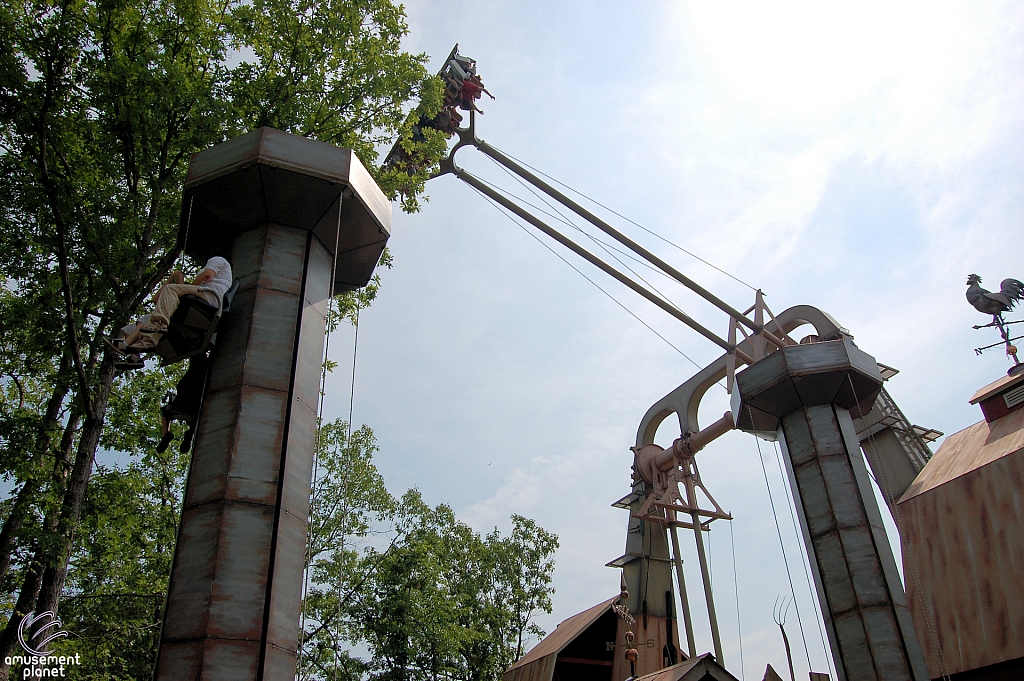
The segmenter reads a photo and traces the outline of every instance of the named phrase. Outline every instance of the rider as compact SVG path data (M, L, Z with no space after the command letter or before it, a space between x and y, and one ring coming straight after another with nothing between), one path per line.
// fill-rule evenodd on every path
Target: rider
M177 308L181 295L195 295L205 300L212 305L219 305L224 295L232 286L232 273L230 264L224 256L224 252L218 249L214 251L204 267L190 284L184 284L184 275L179 271L175 271L157 293L153 312L149 316L148 323L140 323L124 340L127 349L138 352L154 349L159 343L160 337L166 330L170 319Z

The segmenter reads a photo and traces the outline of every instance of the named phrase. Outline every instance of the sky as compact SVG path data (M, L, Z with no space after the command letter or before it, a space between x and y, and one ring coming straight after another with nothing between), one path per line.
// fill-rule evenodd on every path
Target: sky
M427 54L435 71L454 43L473 58L495 100L482 99L477 135L766 293L772 311L807 303L831 313L876 360L901 370L886 387L912 422L951 434L982 418L968 400L975 390L1002 376L1009 363L998 348L977 357L972 349L999 339L964 298L966 275L977 272L991 290L1005 277L1024 279L1020 256L1024 205L1019 187L1024 153L1024 4L990 2L743 3L493 0L483 3L409 1L406 49ZM609 506L628 492L635 431L649 406L719 356L715 346L598 271L552 246L593 282L568 266L527 231L451 175L428 182L429 201L417 215L395 213L390 247L395 259L375 304L361 314L352 419L375 429L380 446L376 462L394 494L416 486L430 504L446 503L476 531L508 530L512 513L532 518L559 536L552 613L538 619L544 629L617 593L619 575L603 564L623 553L627 513ZM710 539L715 596L727 666L738 678L760 679L768 662L779 671L787 666L772 606L790 591L780 533L800 608L786 620L798 675L829 669L773 444L733 431L698 455L703 481L735 521L715 521ZM741 310L753 304L752 289L600 208L598 214ZM330 356L341 365L329 378L325 417L347 417L354 337L343 328L330 339ZM726 316L663 277L644 276L703 324L724 335ZM699 650L712 649L692 539L681 536ZM457 163L522 195L525 191L475 149L463 149ZM700 419L705 426L728 409L727 394L716 388L704 398ZM666 447L678 434L670 418L657 440ZM623 306L667 339L677 350L634 318ZM764 476L778 511L778 530Z

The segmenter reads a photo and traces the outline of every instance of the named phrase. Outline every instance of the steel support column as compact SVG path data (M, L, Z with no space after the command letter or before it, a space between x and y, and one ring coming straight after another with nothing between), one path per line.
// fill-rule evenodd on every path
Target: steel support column
M185 494L155 672L156 681L291 681L295 675L312 465L316 438L318 394L328 301L333 291L365 284L386 241L391 212L371 207L388 205L351 151L263 128L194 156L186 183L187 222L182 221L185 250L202 261L204 252L219 245L230 248L234 276L241 282L230 311L221 322L209 372Z
M317 392L333 257L308 231L270 225L241 234L233 246L235 273L243 282L234 302L232 316L221 332L221 345L213 358L185 498L156 679L290 679L294 673L313 450L315 445Z
M733 410L741 429L763 432L776 429L783 449L817 592L839 678L846 681L928 681L927 670L852 421L851 410L858 414L869 410L882 385L876 362L847 339L783 348L738 374Z

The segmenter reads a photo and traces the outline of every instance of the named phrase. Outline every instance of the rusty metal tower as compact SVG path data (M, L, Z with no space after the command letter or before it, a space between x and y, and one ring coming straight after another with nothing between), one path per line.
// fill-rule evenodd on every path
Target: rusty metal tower
M234 274L242 281L231 311L218 330L220 341L213 353L185 493L155 671L156 681L290 680L294 677L321 367L328 299L335 293L363 286L370 278L390 232L391 205L352 151L264 127L194 155L185 182L180 238L188 254L202 261L213 248L225 247L231 252Z

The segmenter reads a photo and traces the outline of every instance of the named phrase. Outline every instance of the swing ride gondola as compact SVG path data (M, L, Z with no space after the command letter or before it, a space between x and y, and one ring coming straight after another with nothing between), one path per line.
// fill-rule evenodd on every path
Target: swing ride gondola
M194 295L183 295L158 344L148 352L160 357L162 365L174 364L195 356L206 353L216 342L217 328L224 314L230 311L232 301L241 283L238 278L234 278L231 286L223 296L218 305L212 305L202 298Z

